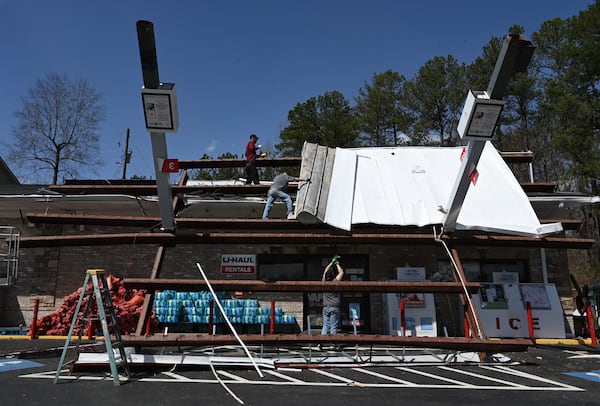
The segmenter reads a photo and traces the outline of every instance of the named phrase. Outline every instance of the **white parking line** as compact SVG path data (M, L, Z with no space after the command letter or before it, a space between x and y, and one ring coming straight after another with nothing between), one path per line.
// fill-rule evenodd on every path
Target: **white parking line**
M348 384L352 384L356 383L356 381L351 379L346 378L332 373L318 369L312 369L311 371L340 381Z
M461 374L474 377L480 379L482 379L503 384L504 385L513 387L518 388L526 388L526 386L516 383L496 378L490 376L486 376L479 373L470 372L465 370L444 366L440 366L439 368L455 373Z
M249 380L234 374L230 373L226 371L219 370L217 373L224 376L234 380L234 381L239 382L250 382Z
M457 385L462 388L473 388L477 386L471 384L456 380L429 373L416 369L409 368L405 367L396 367L396 369L402 370L407 372L424 376L431 378L435 380L439 380Z
M284 374L274 371L268 370L264 370L264 372L273 376L275 376L288 381L291 382L299 383L303 382L303 381Z
M504 373L536 381L545 383L551 385L555 385L564 389L580 391L586 391L580 388L559 382L555 381L536 375L529 374L522 371L515 370L511 368L503 366L497 366L493 367L489 366L481 366L481 368L490 370L495 371L500 371ZM554 387L555 388L548 388L548 390L560 390Z
M278 386L337 387L350 385L368 388L377 388L457 389L499 390L518 391L585 391L580 388L504 366L494 366L480 365L482 373L472 372L472 369L465 369L443 366L432 368L427 368L427 372L415 367L396 367L392 369L402 371L410 374L423 376L434 380L429 383L416 383L391 374L384 374L371 369L360 368L342 369L347 376L352 373L367 375L381 380L381 382L364 383L361 379L353 379L334 373L335 370L309 369L317 374L329 378L334 381L308 381L297 378L278 371L265 370L273 379L250 380L227 371L216 371L219 375L227 378L226 384L238 384ZM134 382L147 382L216 384L220 382L214 378L192 378L181 373L164 372L160 375L129 379ZM433 373L438 367L457 376L468 376L499 383L497 385L478 385L451 378ZM97 381L110 379L109 374L67 375L61 376L61 380ZM18 375L21 378L54 379L55 371ZM497 377L485 375L485 371L489 371L509 377L515 377L511 380L505 380Z
M382 374L369 370L361 368L356 368L352 371L357 371L363 373L393 382L400 383L407 386L408 387L417 387L418 385L412 382L408 381Z
M188 381L191 379L182 375L166 371L168 372L163 372L162 374L170 377L178 381Z

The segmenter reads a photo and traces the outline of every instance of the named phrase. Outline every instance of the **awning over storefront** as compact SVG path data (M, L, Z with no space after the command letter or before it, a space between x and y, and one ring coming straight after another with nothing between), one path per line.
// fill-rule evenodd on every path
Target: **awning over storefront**
M413 226L441 225L453 186L459 173L464 147L392 147L374 148L332 149L306 143L304 147L301 173L302 177L312 180L298 191L296 215L299 221L308 222L320 221L344 230L351 230L353 224L367 224ZM525 193L509 168L489 141L485 147L458 218L456 230L471 230L540 237L562 231L560 223L544 224L540 223Z

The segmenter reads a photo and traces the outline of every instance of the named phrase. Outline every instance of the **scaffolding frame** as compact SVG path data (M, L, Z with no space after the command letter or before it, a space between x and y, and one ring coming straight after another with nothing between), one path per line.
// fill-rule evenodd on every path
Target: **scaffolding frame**
M0 286L11 286L15 284L18 274L18 263L20 240L20 233L16 227L8 226L0 226L0 240L4 240L4 244L0 245Z

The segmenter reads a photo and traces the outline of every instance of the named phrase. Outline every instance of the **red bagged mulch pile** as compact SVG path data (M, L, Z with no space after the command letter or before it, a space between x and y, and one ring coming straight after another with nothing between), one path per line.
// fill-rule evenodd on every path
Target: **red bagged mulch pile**
M121 334L127 334L135 332L144 300L145 290L127 289L123 287L121 279L112 275L108 275L106 279L109 287L117 321ZM37 320L36 329L36 334L41 335L67 335L70 329L76 307L83 288L79 288L78 290L65 297L62 305L56 311ZM94 295L86 295L83 300L80 309L80 318L86 309L87 303L91 297L93 300L92 307L92 311L96 312L96 300ZM101 331L100 321L95 321L92 333L95 335L97 331ZM153 328L158 325L156 318L152 316L151 321ZM91 284L88 284L87 289L89 292L93 289ZM75 328L74 335L78 335L79 331ZM107 313L107 317L110 325L110 317ZM88 334L86 329L83 334Z

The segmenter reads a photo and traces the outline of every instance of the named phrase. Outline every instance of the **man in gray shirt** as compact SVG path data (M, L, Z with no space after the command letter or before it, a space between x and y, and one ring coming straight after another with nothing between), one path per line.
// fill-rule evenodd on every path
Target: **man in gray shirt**
M330 334L334 336L337 332L340 320L341 292L323 292L323 325L321 334L324 335ZM322 277L322 281L326 283L336 283L342 280L345 272L339 263L339 256L336 255L325 268Z
M292 198L286 193L289 181L304 181L304 179L290 176L285 172L280 174L275 177L269 190L266 204L263 212L262 219L268 219L270 211L276 199L278 198L285 202L287 209L288 218L293 218Z

